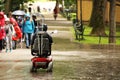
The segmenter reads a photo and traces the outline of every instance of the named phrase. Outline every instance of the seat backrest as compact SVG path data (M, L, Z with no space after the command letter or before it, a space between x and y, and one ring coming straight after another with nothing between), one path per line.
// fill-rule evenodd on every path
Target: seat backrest
M37 37L34 42L33 47L33 49L37 51L41 50L41 46L42 48L42 52L46 51L49 52L49 39L47 38L41 38L43 39L39 38L38 40L38 37Z

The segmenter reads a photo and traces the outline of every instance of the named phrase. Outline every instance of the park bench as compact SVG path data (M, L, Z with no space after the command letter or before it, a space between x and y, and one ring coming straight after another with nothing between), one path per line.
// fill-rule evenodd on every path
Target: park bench
M80 25L82 24L74 23L73 26L75 34L76 40L80 40L79 41L84 39L83 36L84 31L85 27L83 26Z

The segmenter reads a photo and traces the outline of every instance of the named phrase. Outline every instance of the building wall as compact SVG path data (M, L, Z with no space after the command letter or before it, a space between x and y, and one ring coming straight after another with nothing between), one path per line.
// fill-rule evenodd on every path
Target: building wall
M91 15L92 9L92 1L90 0L83 0L82 3L82 20L85 21L89 21ZM77 12L78 20L80 20L80 11L81 13L80 6L80 0L77 0Z
M116 22L120 23L120 6L116 6L116 16L115 19L116 17ZM106 17L105 18L107 19L105 19L108 23L109 19L109 9L110 5L108 1L106 11Z
M116 9L116 21L120 23L120 6L117 6Z
M82 20L85 21L89 21L91 16L92 10L92 0L82 0ZM120 22L120 6L116 6L116 22ZM77 12L78 20L80 20L80 0L77 0ZM106 9L106 15L105 19L108 23L109 19L109 2Z
M77 0L77 15L79 21L80 19L80 0Z

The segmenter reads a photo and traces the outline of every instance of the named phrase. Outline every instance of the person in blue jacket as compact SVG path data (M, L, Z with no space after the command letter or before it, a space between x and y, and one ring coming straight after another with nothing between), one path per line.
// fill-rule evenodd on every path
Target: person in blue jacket
M27 14L25 15L25 19L22 26L22 30L25 36L26 44L26 48L30 48L29 47L31 44L31 40L34 33L35 26L33 21L30 20L30 16L31 15Z

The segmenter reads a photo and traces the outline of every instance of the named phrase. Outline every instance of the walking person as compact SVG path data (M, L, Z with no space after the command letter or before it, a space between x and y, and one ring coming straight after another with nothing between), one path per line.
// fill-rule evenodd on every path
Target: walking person
M34 33L35 26L33 21L30 20L30 16L31 15L27 14L25 16L25 21L23 23L23 27L22 25L23 32L25 36L26 44L26 48L29 48L31 44L31 40Z
M5 36L6 44L6 52L8 52L8 49L11 53L12 49L12 35L16 34L15 33L14 29L12 24L10 24L10 19L9 18L5 18L5 26L6 38Z
M54 15L53 14L55 21L58 15L58 11L56 6L53 11Z
M4 27L5 23L4 12L0 12L0 52L2 52L3 44L3 40L5 37L5 32Z
M37 20L37 18L35 14L33 14L32 17L32 19L34 23L35 29L34 27L34 32L35 34L38 24L36 18Z
M13 44L13 49L16 49L17 41L22 39L22 32L19 26L18 25L17 21L12 17L10 18L10 22L13 26L15 31L15 35L12 36Z
M18 26L19 26L22 32L22 37L21 41L24 41L24 34L22 29L22 25L24 20L22 19L25 19L21 16L20 15L17 19Z
M19 26L22 31L22 27L23 19L20 15L17 19L18 26Z

